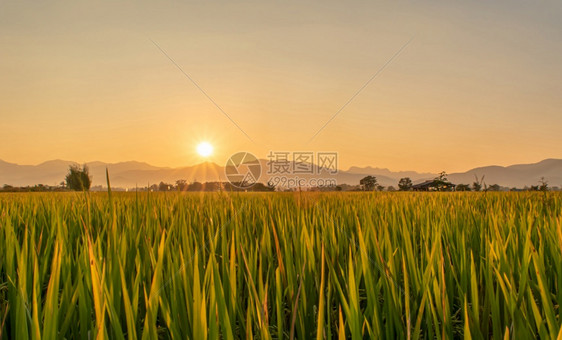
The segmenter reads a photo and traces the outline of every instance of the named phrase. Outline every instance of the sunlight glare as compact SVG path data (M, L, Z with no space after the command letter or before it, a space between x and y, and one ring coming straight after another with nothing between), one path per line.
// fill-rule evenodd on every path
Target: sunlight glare
M213 147L210 143L206 142L201 142L201 143L197 145L197 153L203 157L207 157L211 155L213 151Z

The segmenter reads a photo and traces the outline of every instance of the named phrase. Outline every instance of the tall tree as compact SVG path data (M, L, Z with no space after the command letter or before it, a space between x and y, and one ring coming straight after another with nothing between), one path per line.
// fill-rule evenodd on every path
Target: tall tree
M77 191L88 191L90 188L92 180L92 176L89 174L89 170L86 164L82 168L78 165L70 165L68 173L65 178L67 188Z
M484 174L480 180L475 174L475 180L473 183L473 190L479 192L477 191L481 191L483 186L484 180Z

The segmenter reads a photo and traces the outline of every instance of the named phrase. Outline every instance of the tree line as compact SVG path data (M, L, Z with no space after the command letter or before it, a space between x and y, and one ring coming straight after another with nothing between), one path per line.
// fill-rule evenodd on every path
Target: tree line
M484 176L478 178L475 174L475 180L472 185L466 184L458 184L454 185L454 191L473 191L477 192L484 191L499 191L506 190L497 184L487 185L484 181ZM382 191L386 189L386 191L397 191L393 186L386 187L379 184L376 177L370 175L360 179L360 188L364 191ZM511 191L547 191L552 190L543 176L541 178L538 185L526 186L522 189L514 188L507 189ZM446 189L440 190L443 188L447 188L452 184L448 181L446 172L442 171L438 176L433 179L433 184L437 191L446 191ZM410 177L404 177L397 182L398 191L411 191L414 185ZM555 190L558 188L552 188Z
M58 191L89 191L92 184L92 176L87 165L80 166L75 164L69 166L69 170L64 179L59 186L50 186L41 184L33 186L19 187L15 187L5 184L0 190L4 192L35 192ZM275 186L257 183L250 188L242 189L234 183L226 182L201 182L195 181L191 183L183 179L179 179L174 184L162 182L138 189L144 191L222 191L276 191ZM454 191L499 191L503 190L520 191L547 191L551 190L547 182L544 177L540 179L538 185L527 186L522 189L514 188L509 189L503 188L498 184L486 185L483 175L480 179L476 176L472 185L466 184L460 184L454 185ZM411 191L414 186L413 182L410 177L404 177L399 180L397 184L397 188L390 186L386 187L378 183L376 176L369 175L361 179L357 190L368 191ZM447 175L444 171L432 180L437 191L448 191L452 183L448 182ZM325 188L329 191L341 191L343 186L336 186L332 188ZM558 190L555 186L553 190Z

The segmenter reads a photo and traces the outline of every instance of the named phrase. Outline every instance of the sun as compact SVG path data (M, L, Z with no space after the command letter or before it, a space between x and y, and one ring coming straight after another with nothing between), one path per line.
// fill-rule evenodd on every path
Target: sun
M197 152L200 156L205 157L209 157L213 152L213 147L210 143L206 142L202 142L197 145Z

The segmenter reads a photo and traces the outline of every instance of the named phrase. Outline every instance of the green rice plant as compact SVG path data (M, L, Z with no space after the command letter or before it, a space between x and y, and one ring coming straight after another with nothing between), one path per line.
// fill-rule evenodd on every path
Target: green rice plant
M338 193L127 193L101 193L0 194L0 338L66 339L207 339L223 339L394 338L419 339L435 338L514 339L527 338L562 339L560 312L562 298L562 195L555 193L414 193L410 192Z

